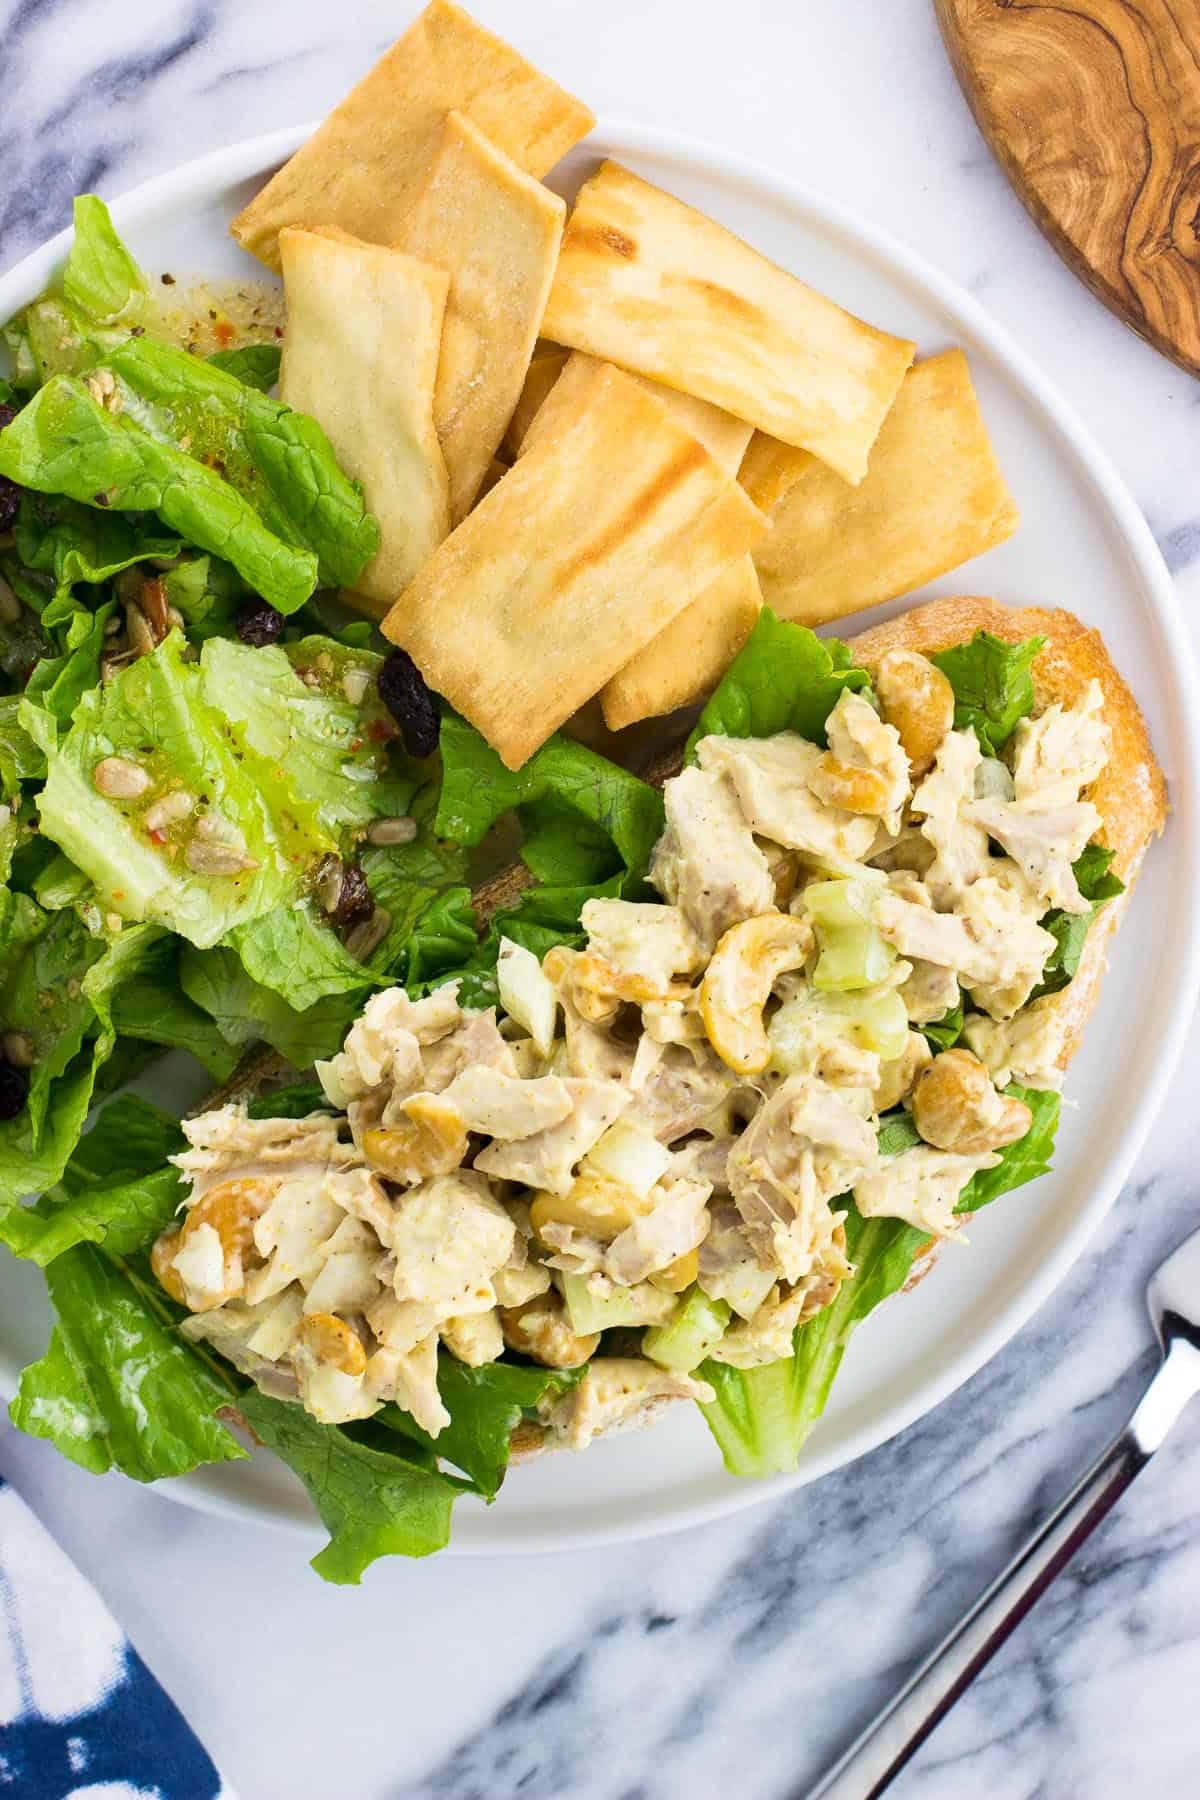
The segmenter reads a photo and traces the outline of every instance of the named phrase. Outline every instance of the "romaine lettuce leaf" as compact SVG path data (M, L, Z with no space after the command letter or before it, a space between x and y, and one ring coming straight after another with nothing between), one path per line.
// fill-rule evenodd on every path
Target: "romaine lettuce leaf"
M395 1448L378 1448L380 1441L390 1442L387 1432L353 1435L342 1427L319 1424L298 1405L275 1401L252 1389L241 1397L239 1408L256 1435L295 1471L307 1488L332 1539L310 1565L322 1578L336 1584L357 1584L366 1568L381 1556L395 1554L419 1558L444 1547L449 1538L451 1510L459 1485L437 1471L432 1457L412 1444L406 1454L394 1437Z
M904 1286L916 1254L928 1241L926 1234L893 1218L863 1219L850 1199L845 1210L847 1257L856 1270L830 1305L796 1330L793 1357L745 1372L709 1360L698 1372L716 1388L716 1400L701 1407L731 1473L750 1477L790 1471L824 1407L853 1330L884 1300ZM997 1167L973 1175L956 1210L969 1213L1049 1170L1059 1112L1058 1094L1024 1089L1014 1084L1005 1091L1030 1106L1033 1118L1026 1136L1001 1151ZM897 1154L912 1146L916 1131L906 1116L884 1122L879 1147L884 1154Z
M389 1404L376 1416L379 1422L430 1451L462 1472L478 1493L490 1502L496 1497L508 1467L512 1434L527 1410L534 1408L545 1395L563 1393L583 1378L584 1368L560 1370L501 1362L469 1367L444 1351L439 1355L438 1384L441 1401L450 1415L450 1423L436 1439L424 1432L406 1412Z
M253 506L263 522L285 542L312 550L318 557L321 585L350 587L379 547L378 523L366 510L359 487L341 473L328 438L314 419L290 409L210 361L200 360L171 344L145 336L129 339L107 355L103 366L113 373L149 432L160 442L188 449L189 454L218 461L229 484Z
M768 608L764 608L749 638L705 706L687 744L686 759L694 761L695 747L704 736L765 737L788 729L816 742L825 745L825 721L844 688L859 692L870 688L868 672L854 667L851 652L839 639L819 639L810 629L781 620Z
M79 582L99 584L141 561L177 556L183 547L179 538L162 531L155 516L113 512L54 495L23 495L15 531L15 546L25 568L52 576L59 596Z
M1020 719L1032 713L1035 699L1030 668L1046 640L1038 636L1013 645L981 629L966 643L932 655L931 659L949 679L956 695L955 729L975 729L985 756L999 755Z
M89 320L105 324L136 324L145 312L146 285L140 269L117 234L105 203L96 195L80 195L74 199L74 238L62 276L65 299Z
M88 691L77 706L74 724L62 743L50 749L48 778L38 800L42 832L61 847L95 884L99 905L129 919L157 919L199 946L213 944L232 928L296 896L312 857L335 848L332 839L298 820L291 808L291 789L275 770L232 742L229 727L205 697L201 668L183 660L184 640L174 632L154 653L138 658L105 688ZM146 764L161 779L178 780L240 832L253 867L235 875L201 874L188 867L175 842L156 843L136 823L148 800L113 801L96 792L92 772L103 757L125 753ZM22 720L37 726L39 710L26 705Z
M306 902L286 905L230 931L225 943L236 952L248 977L255 983L281 997L294 1010L302 1012L331 996L353 996L349 1016L360 1010L363 999L378 979L369 968L350 955L334 932Z
M123 1094L98 1110L93 1121L70 1158L54 1197L59 1199L76 1195L98 1185L113 1186L160 1170L167 1157L183 1147L184 1142L178 1118L135 1095Z
M443 784L435 828L438 835L463 845L476 846L499 819L514 810L527 833L521 855L540 880L558 885L577 885L603 879L624 867L640 880L648 865L650 853L663 827L663 799L656 789L575 741L556 733L519 771L509 771L479 733L458 716L447 711L441 725ZM576 845L564 825L567 814L577 820Z
M186 945L180 955L180 980L184 994L211 1018L228 1044L239 1049L259 1040L270 1045L299 1070L337 1053L350 1023L360 1009L356 997L336 993L299 1012L278 994L251 979L234 949L220 946L202 951Z
M393 724L378 699L374 678L383 659L366 651L351 650L327 637L308 637L286 647L257 648L215 637L205 643L201 660L204 696L229 723L236 739L276 771L277 781L288 789L290 810L339 843L377 817L405 814L416 787L415 780L397 773L388 751ZM367 678L369 684L359 701L348 698L343 683Z
M246 385L265 393L278 381L281 361L281 345L277 343L262 343L213 353L206 359L210 365L231 375Z
M140 1482L182 1474L202 1463L241 1459L246 1453L215 1416L234 1394L173 1331L168 1308L157 1309L146 1286L95 1248L82 1244L63 1253L47 1268L47 1284L59 1318L45 1355L23 1372L17 1397L8 1409L14 1424L31 1435L46 1438L74 1462L97 1474L115 1467Z
M960 1038L965 1020L964 1004L960 993L959 1001L940 1018L919 1028L930 1044L935 1054L954 1046Z
M1088 845L1074 863L1073 870L1082 896L1091 903L1088 911L1081 914L1055 909L1044 916L1039 923L1055 937L1055 945L1044 966L1042 979L1033 997L1057 992L1068 984L1077 972L1089 930L1101 905L1124 891L1124 883L1109 869L1114 852L1094 843Z
M69 724L84 694L98 684L105 637L105 626L116 610L111 602L94 612L76 608L65 623L63 652L59 655L42 657L34 669L26 685L24 697L62 724Z
M0 472L24 487L123 512L153 512L183 539L232 563L248 583L282 612L292 612L306 600L316 585L318 563L313 551L285 541L264 523L252 504L208 465L143 429L126 409L116 414L98 403L82 380L70 375L52 376L0 434Z

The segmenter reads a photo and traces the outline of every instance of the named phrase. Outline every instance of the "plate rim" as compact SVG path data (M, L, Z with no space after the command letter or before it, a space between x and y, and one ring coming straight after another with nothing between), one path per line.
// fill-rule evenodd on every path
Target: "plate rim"
M1099 499L1130 557L1171 665L1181 758L1173 775L1171 829L1180 882L1200 887L1200 699L1194 679L1195 659L1169 571L1141 510L1107 452L1028 351L956 280L866 216L740 152L682 132L604 114L593 129L597 144L614 140L628 157L644 153L694 170L709 180L736 185L813 220L953 314L1006 373ZM1024 1326L1068 1274L1120 1194L1156 1119L1180 1060L1200 991L1200 915L1188 925L1174 999L1152 1063L1142 1078L1139 1096L1099 1186L1055 1249L983 1332L908 1397L823 1452L818 1446L793 1474L752 1483L730 1479L727 1491L649 1518L633 1518L504 1543L453 1536L445 1552L462 1557L575 1551L666 1535L760 1506L852 1463L907 1430L981 1370ZM286 160L313 131L317 121L240 139L152 176L109 203L115 222L128 231L167 206L185 206L221 186L248 179ZM154 1485L162 1496L211 1515L249 1519L315 1542L325 1536L315 1518L217 1489L212 1470L204 1469ZM0 317L6 318L40 291L70 245L70 225L0 274ZM15 1392L15 1366L0 1347L0 1394Z

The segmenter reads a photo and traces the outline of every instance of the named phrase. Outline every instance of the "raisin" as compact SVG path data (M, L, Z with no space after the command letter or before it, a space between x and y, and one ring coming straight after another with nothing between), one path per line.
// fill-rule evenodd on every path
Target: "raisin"
M335 903L326 909L333 925L343 932L347 932L370 917L374 911L375 903L361 865L355 862L342 865Z
M380 698L397 722L406 751L413 757L427 757L436 750L439 736L440 718L435 700L411 657L403 649L394 649L386 659L378 674L378 689Z
M6 1060L0 1060L0 1121L8 1121L17 1117L23 1110L27 1102L29 1082L26 1072Z
M242 642L255 647L263 647L276 641L282 632L284 621L283 615L263 598L254 596L243 604L237 615L237 634Z

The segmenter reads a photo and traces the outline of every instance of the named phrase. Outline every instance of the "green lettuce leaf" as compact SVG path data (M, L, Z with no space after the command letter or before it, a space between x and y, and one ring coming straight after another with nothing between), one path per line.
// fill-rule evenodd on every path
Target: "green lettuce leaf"
M146 285L140 269L116 233L107 207L97 195L80 195L74 199L74 238L63 273L63 289L66 300L88 319L102 324L137 323L145 311Z
M25 568L52 576L59 596L78 583L100 584L141 561L178 556L182 546L179 538L163 532L154 516L112 512L58 496L24 495L15 529L15 545Z
M1042 918L1041 925L1055 937L1055 946L1044 965L1042 980L1035 992L1034 998L1059 991L1071 981L1077 972L1089 930L1101 906L1124 891L1124 883L1109 869L1114 852L1097 844L1088 844L1073 865L1076 880L1084 898L1091 903L1088 911L1080 914L1054 909Z
M184 619L189 638L201 643L212 636L232 634L236 630L237 614L248 593L246 585L231 564L213 556L197 555L182 559L162 577L168 605L175 607Z
M341 472L327 437L314 419L293 411L211 361L199 360L173 345L148 337L131 338L107 355L103 366L112 372L148 431L158 440L220 464L226 480L283 541L316 552L322 586L351 586L379 546L378 522L366 511L360 489ZM192 538L204 548L220 549Z
M316 916L310 904L299 903L277 909L231 931L226 942L237 954L250 980L282 998L293 1009L301 1013L332 995L352 996L350 1016L361 1009L361 1002L378 979L363 963L351 956L332 929Z
M663 827L662 795L643 781L569 738L556 734L518 771L509 771L481 736L456 714L446 712L441 729L443 784L435 828L438 835L468 846L478 845L496 822L513 811L527 832L521 855L540 880L565 886L602 880L623 867L639 879L643 876L654 844ZM575 846L566 819L575 820Z
M157 919L199 946L213 944L232 928L296 897L312 858L335 847L331 839L295 817L290 788L272 765L258 761L232 740L228 723L206 699L201 668L183 660L184 640L174 632L155 652L137 659L106 687L83 694L70 733L50 751L47 781L38 801L42 832L62 848L95 884L99 904L132 919ZM156 844L137 822L156 789L135 801L109 800L96 791L92 774L98 761L115 753L143 762L157 780L176 779L238 829L256 866L234 875L199 874L188 867L174 840ZM27 705L21 718L36 727L38 709Z
M278 382L281 359L281 347L277 342L244 346L231 350L215 352L206 359L211 366L233 376L246 385L265 393Z
M357 1584L366 1568L383 1555L425 1556L443 1548L449 1539L451 1510L458 1486L440 1473L414 1445L410 1454L376 1447L382 1431L366 1443L342 1427L321 1425L297 1405L277 1401L251 1389L239 1401L240 1409L257 1436L296 1472L308 1490L332 1541L312 1560L312 1567L322 1578L336 1584Z
M82 608L74 610L65 625L63 653L59 655L42 657L31 674L23 697L64 725L70 723L84 695L98 684L107 623L116 611L115 604L107 604L93 613Z
M59 1256L47 1269L47 1283L58 1317L46 1354L23 1372L17 1396L9 1408L13 1423L30 1435L50 1439L62 1453L92 1473L116 1468L140 1482L182 1474L203 1463L241 1459L246 1454L214 1415L231 1401L231 1392L178 1336L130 1273L90 1246L80 1245Z
M183 539L232 563L252 588L282 612L293 611L306 600L316 586L318 563L313 551L285 541L264 523L252 504L208 465L146 431L126 409L117 414L101 406L78 377L57 374L46 383L0 434L0 472L24 487L123 512L152 512Z
M793 1470L800 1450L822 1412L853 1331L880 1303L905 1285L916 1254L928 1240L924 1233L894 1218L863 1219L850 1199L845 1210L847 1256L857 1273L843 1284L834 1302L796 1330L793 1357L745 1372L709 1360L698 1372L716 1388L716 1400L701 1407L731 1473L751 1477ZM1001 1151L999 1165L976 1173L963 1191L957 1210L969 1213L1049 1170L1059 1112L1058 1095L1012 1085L1005 1091L1029 1104L1034 1118L1025 1137ZM919 1139L906 1114L883 1122L879 1139L882 1154L899 1154Z
M226 947L198 950L186 945L180 954L180 981L184 994L210 1017L227 1043L239 1050L259 1040L269 1044L294 1066L301 1069L336 1054L358 1009L356 997L334 994L299 1012L278 994L251 979L234 949Z
M451 1421L436 1439L421 1429L409 1415L396 1406L386 1405L376 1417L379 1422L450 1463L468 1478L475 1491L491 1502L496 1496L507 1472L512 1432L545 1395L562 1393L580 1381L585 1369L561 1370L498 1362L470 1368L445 1352L439 1356L438 1390Z
M928 1041L936 1054L955 1045L961 1035L965 1020L964 1006L960 993L960 998L956 1006L949 1010L939 1019L919 1028Z
M868 672L854 667L850 650L837 639L819 639L810 629L780 620L769 608L764 608L749 639L708 701L688 741L686 759L694 761L696 744L708 734L739 738L769 736L784 730L795 731L814 742L826 744L825 722L844 688L862 692L871 686Z
M205 697L228 722L237 741L274 769L278 783L288 790L290 810L312 827L341 842L377 817L405 814L417 782L397 773L388 752L393 724L379 700L374 679L383 659L365 651L349 649L326 637L306 637L293 645L257 648L215 637L205 644L201 661ZM365 677L370 681L361 701L348 700L342 682Z
M969 642L933 655L931 659L949 679L956 695L955 728L962 730L974 727L985 755L998 756L1021 718L1031 715L1035 703L1031 671L1034 660L1046 641L1039 636L1012 645L980 629Z
M80 1194L95 1185L114 1186L159 1171L167 1157L183 1147L184 1142L178 1118L135 1095L123 1094L98 1110L93 1121L70 1158L55 1196L59 1199Z

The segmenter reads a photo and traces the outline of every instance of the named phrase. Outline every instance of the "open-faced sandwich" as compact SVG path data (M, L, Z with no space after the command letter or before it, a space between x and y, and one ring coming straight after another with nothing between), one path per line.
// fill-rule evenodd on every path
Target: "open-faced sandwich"
M927 602L844 642L810 629L905 594L1006 539L1018 523L960 350L931 354L856 318L678 199L606 161L568 205L540 179L590 126L588 111L447 0L437 0L234 222L235 236L284 282L193 294L139 269L98 199L82 198L63 278L5 327L11 366L0 401L0 1242L44 1267L58 1323L10 1411L84 1467L152 1479L270 1446L304 1479L331 1535L319 1572L351 1582L379 1555L437 1550L463 1491L494 1499L511 1460L592 1440L693 1399L736 1475L794 1469L858 1322L921 1274L976 1210L1050 1166L1062 1079L1098 990L1107 944L1166 803L1136 703L1094 633L1070 614L965 597Z

